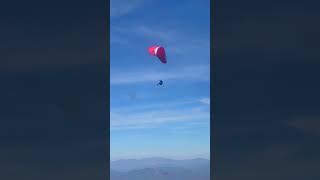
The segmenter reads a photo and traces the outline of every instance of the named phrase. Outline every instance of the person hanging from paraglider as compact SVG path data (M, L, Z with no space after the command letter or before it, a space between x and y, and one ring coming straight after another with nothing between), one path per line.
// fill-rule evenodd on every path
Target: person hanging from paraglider
M159 85L163 85L163 81L161 79L157 85L158 86Z

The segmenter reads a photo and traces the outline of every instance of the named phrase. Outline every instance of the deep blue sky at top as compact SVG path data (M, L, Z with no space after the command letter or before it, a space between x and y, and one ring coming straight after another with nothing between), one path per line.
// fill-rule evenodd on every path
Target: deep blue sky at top
M111 3L111 22L110 26L111 58L110 68L111 72L111 92L110 97L111 105L111 159L128 158L134 157L139 158L144 157L159 156L175 158L181 158L202 157L209 158L209 153L210 97L210 56L209 52L210 42L210 16L209 0L191 1L128 0L113 1ZM163 65L156 58L149 55L147 49L153 45L160 45L166 48L168 63ZM165 82L163 87L157 87L156 83L161 79Z

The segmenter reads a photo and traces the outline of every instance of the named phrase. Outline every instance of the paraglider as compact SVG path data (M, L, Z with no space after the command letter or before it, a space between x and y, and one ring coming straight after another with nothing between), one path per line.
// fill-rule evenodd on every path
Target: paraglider
M159 60L164 64L168 63L167 62L167 60L165 50L163 47L159 46L150 46L148 50L151 55L154 56L158 57ZM159 84L160 86L164 83L163 82L161 79L158 84L157 83L157 87Z
M166 55L165 50L163 47L159 46L153 46L149 48L149 53L153 56L157 56L160 61L165 64L167 63Z

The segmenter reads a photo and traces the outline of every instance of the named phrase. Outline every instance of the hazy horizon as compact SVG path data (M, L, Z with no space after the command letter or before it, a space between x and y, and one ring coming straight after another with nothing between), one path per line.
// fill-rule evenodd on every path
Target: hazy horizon
M111 162L122 160L139 160L154 159L163 159L178 160L176 161L183 160L188 160L201 159L210 161L210 158L202 157L198 157L182 158L171 158L167 157L155 156L151 156L149 157L145 157L129 158L122 158L114 159L110 159L110 163Z

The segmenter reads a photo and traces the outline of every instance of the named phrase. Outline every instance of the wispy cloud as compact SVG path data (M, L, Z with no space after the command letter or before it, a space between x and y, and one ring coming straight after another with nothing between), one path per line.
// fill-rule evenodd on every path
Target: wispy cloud
M112 110L116 110L113 112L132 113L130 112L143 111L155 109L160 109L165 107L167 109L173 109L179 106L179 107L190 106L198 106L198 110L197 108L193 108L192 110L194 111L199 110L201 111L204 106L199 106L200 105L208 105L206 101L205 103L201 102L202 99L210 99L208 98L189 98L191 99L180 100L176 100L165 103L157 102L139 105L137 106L122 106L120 107L116 106L116 108L112 108Z
M209 65L205 66L198 66L188 67L182 68L179 72L175 70L167 71L166 72L160 71L159 71L137 70L129 72L124 70L112 70L111 72L111 76L110 81L111 85L132 84L136 83L151 82L158 81L159 79L166 80L198 80L207 81L210 79L209 70Z
M110 113L111 119L111 130L126 130L131 129L152 128L171 123L180 122L189 123L187 124L193 123L197 124L202 123L208 123L210 116L210 112L201 106L195 106L183 107L187 102L184 101L180 102L171 102L164 104L159 104L159 106L154 106L150 105L150 107L146 106L138 107L134 107L129 111L122 108L120 109L113 108ZM193 102L199 102L194 100ZM189 103L193 101L191 101L191 99Z
M111 113L111 130L125 130L132 129L149 128L153 128L164 124L176 122L195 121L203 120L204 119L208 120L210 118L210 114L207 112L182 111L177 110L173 111L166 111L160 110L158 111L152 111L147 113L127 114L128 115L121 114Z
M192 54L198 55L205 55L209 57L209 53L210 43L209 39L204 39L201 34L195 34L187 33L181 29L177 27L169 27L165 28L156 26L148 25L127 25L126 27L116 26L112 26L111 29L112 36L119 37L127 37L122 39L125 41L130 41L128 37L132 37L139 38L156 42L165 46L167 51L171 53L180 54L191 55L188 53L193 52ZM117 43L116 41L112 43Z
M165 30L161 28L157 28L155 27L153 28L148 26L142 25L141 25L133 28L134 31L133 32L140 36L160 40L160 41L172 43L177 41L177 40L181 38L177 30L173 29L167 29Z
M201 121L197 122L189 122L183 125L179 126L177 126L170 128L172 133L177 134L189 134L200 133L193 130L198 129L205 129L203 128L209 129L210 127L210 121Z
M122 16L128 14L141 7L148 1L146 0L111 0L110 5L111 5L110 14L111 17L115 17Z
M201 98L200 100L199 98L199 102L203 103L204 104L210 105L210 98Z
M179 28L169 28L165 29L157 27L142 25L139 26L135 27L134 32L138 35L142 36L142 37L154 39L162 42L168 45L168 46L170 50L171 47L174 52L178 52L178 49L185 50L193 50L194 53L195 52L199 52L194 50L201 50L209 52L210 43L209 39L204 39L198 34L193 34L187 33L181 29ZM192 51L180 51L185 53L188 52L192 52Z

